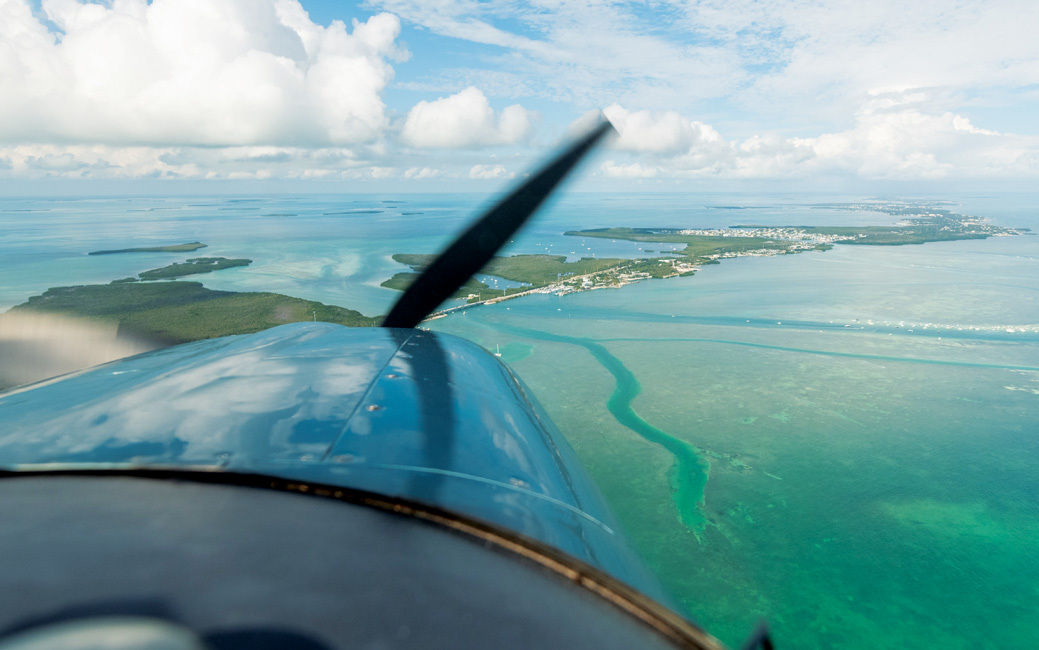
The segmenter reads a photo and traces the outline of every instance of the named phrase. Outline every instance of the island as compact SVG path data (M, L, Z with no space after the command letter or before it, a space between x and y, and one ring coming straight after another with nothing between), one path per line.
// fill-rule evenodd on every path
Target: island
M121 249L105 250L89 252L88 255L104 255L128 253L151 252L168 252L172 253L187 252L191 252L207 246L199 242L191 242L182 244L152 247L138 247Z
M604 228L565 232L570 236L596 237L646 242L681 243L685 248L672 252L701 261L744 255L772 255L817 250L828 250L835 244L868 245L904 245L934 242L984 238L1020 234L1017 230L985 224L981 219L932 208L923 213L899 206L871 207L870 209L907 217L901 224L889 226L785 226L739 225L718 229L634 228ZM836 209L855 209L851 206L836 205Z
M11 312L38 312L99 319L117 323L120 334L128 334L164 345L169 345L230 335L252 333L286 323L316 320L350 326L375 326L382 318L365 316L358 311L270 292L234 292L205 289L200 282L176 281L180 277L251 265L252 260L243 258L199 257L142 272L135 276L114 280L109 284L54 287L12 308ZM91 255L131 252L190 252L207 246L199 241L171 246L95 251Z
M400 272L380 284L381 287L402 291L406 290L418 276L420 273L410 272ZM478 293L489 289L489 285L470 277L452 296L453 299L457 299L466 298L474 292Z
M232 259L217 257L215 258L193 258L181 263L174 263L162 268L141 272L138 276L134 276L113 280L113 284L147 281L168 280L190 275L208 273L227 268L251 265L252 260L242 258Z
M958 214L931 203L890 201L855 204L828 204L820 206L839 210L880 212L899 217L900 223L889 226L791 226L735 225L728 228L642 228L620 227L566 231L565 236L601 238L683 245L670 251L659 251L667 256L630 259L586 258L567 263L565 256L537 255L517 255L510 257L496 257L480 272L521 283L525 286L501 290L491 289L483 283L465 285L454 297L466 299L466 306L492 303L535 293L555 293L559 295L580 291L620 287L640 280L692 275L704 265L717 264L723 259L744 256L771 256L830 250L836 245L905 245L1025 234L1020 230L986 224L982 218ZM436 257L431 255L397 254L392 259L419 272ZM403 271L381 285L403 291L418 274ZM455 306L436 312L431 318L442 316L463 306ZM724 205L724 209L741 209Z
M629 262L629 260L605 258L583 258L574 262L567 262L565 256L535 254L535 255L496 256L482 269L480 273L520 283L524 286L493 290L489 285L472 278L453 296L474 303L488 302L503 298L524 295L565 280L582 279L591 274L609 271ZM392 256L396 262L410 266L414 272L399 272L380 286L404 291L437 256L430 254L396 254Z
M164 279L171 279L191 275L207 273L227 268L246 266L252 263L252 260L242 258L230 259L221 257L192 258L180 263L174 263L162 268L142 272L137 276L144 281L150 281Z
M12 312L40 312L82 317L90 317L117 322L120 333L130 334L168 345L230 335L251 333L287 323L316 320L350 326L376 326L381 319L365 316L354 310L269 292L234 292L205 289L200 282L168 281L55 287L12 308Z

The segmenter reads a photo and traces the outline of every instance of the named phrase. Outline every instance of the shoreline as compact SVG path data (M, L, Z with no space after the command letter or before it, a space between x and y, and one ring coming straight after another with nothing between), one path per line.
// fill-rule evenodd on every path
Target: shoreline
M606 270L568 277L564 280L484 300L478 300L436 311L424 320L434 320L471 306L488 305L537 293L554 293L561 295L605 288L618 288L647 279L663 279L694 274L707 264L718 264L723 259L742 257L770 257L814 251L826 252L836 245L902 246L949 241L959 241L1034 234L1025 229L1008 228L986 224L982 218L955 213L923 203L890 201L878 206L861 204L838 204L830 207L852 211L863 210L880 211L903 219L895 226L785 226L735 225L728 228L694 229L658 228L599 228L564 232L564 235L655 243L685 243L685 249L668 252L668 257L629 259ZM670 273L661 268L669 266Z

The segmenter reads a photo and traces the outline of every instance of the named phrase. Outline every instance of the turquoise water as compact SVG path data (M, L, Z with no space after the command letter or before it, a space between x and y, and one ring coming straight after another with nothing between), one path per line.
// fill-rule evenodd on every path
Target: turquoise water
M636 546L692 617L733 646L763 617L769 620L782 647L1002 647L1033 642L1039 613L1039 504L1039 246L1037 236L895 247L850 247L780 258L741 258L705 268L695 276L563 296L539 295L457 313L429 324L496 349L530 385L612 503ZM199 240L211 245L200 253L252 257L254 265L198 277L211 288L273 290L377 313L385 312L395 295L377 284L402 268L388 258L395 252L434 252L484 199L468 196L264 197L259 202L203 199L4 200L0 205L0 309L17 303L51 285L108 281L170 262L168 255L86 256L93 249ZM810 203L856 201L862 197L762 196L564 196L511 246L513 252L552 252L572 257L646 254L636 243L562 237L564 229L614 226L714 227L735 224L891 224L890 215L811 208ZM1039 228L1039 195L952 197L961 212L985 215L1000 225Z
M552 302L513 306L506 318L472 313L442 327L510 345L525 325L562 334L555 339L529 334L521 338L535 349L513 365L537 392L621 514L637 545L698 621L734 644L759 615L768 617L785 643L865 648L881 637L897 647L1007 645L1033 638L1030 622L1039 610L1034 542L1039 523L1035 500L1037 446L1034 425L1039 393L1039 363L1034 341L917 339L874 334L679 324L657 324L661 340L647 340L645 318L627 321L620 312L591 328L577 306L551 324ZM622 421L605 419L612 387L595 374L616 373L587 351L590 339L610 352L643 387L632 406L662 431L695 447L710 464L704 499L705 532L699 535L676 511L681 495L667 480L680 464L666 449L642 449Z
M542 296L512 303L509 310L473 310L434 325L492 344L526 343L534 349L512 365L536 390L621 515L637 545L695 619L734 646L760 616L768 618L782 644L821 647L1000 647L1032 641L1039 608L1039 557L1035 550L1039 511L1033 494L1039 482L1039 345L1037 304L1039 237L1020 237L897 248L847 248L796 257L734 259L685 278L567 296ZM666 435L691 445L710 466L701 509L706 525L701 533L678 513L684 498L668 478L684 463L663 445L642 449L633 426L616 417L609 421L611 388L602 376L628 375L642 387L631 407ZM623 371L602 360L604 353L623 363ZM595 389L570 390L588 381Z
M673 436L649 423L635 412L631 404L641 392L641 384L630 370L604 346L583 337L569 337L498 323L497 330L535 340L552 341L578 346L588 350L598 363L612 375L616 384L606 403L607 408L617 422L640 436L648 442L661 446L673 456L674 463L669 472L672 498L679 521L702 541L706 523L703 513L704 491L708 478L709 466L700 450L691 444Z

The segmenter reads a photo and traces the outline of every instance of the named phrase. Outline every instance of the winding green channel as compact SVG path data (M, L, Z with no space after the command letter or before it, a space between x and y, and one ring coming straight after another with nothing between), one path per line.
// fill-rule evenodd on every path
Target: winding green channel
M496 322L495 327L523 337L578 346L588 350L599 363L614 376L616 385L606 404L607 408L619 423L631 430L647 441L660 445L673 455L674 461L669 477L672 497L678 512L678 520L696 535L697 539L702 541L707 522L703 509L710 465L700 449L663 431L644 420L632 407L632 403L641 391L641 384L631 371L603 345L581 338L570 337Z

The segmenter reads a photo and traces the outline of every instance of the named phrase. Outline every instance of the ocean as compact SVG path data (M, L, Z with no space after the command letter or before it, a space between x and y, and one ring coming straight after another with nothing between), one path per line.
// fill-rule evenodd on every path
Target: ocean
M692 618L734 647L764 617L781 647L1003 647L1035 641L1039 609L1039 361L1039 237L1027 235L896 247L848 246L797 255L729 259L685 277L567 295L537 295L453 313L428 325L497 349L548 410L618 514L635 546ZM0 198L0 311L52 286L106 282L170 263L170 254L87 256L93 250L202 241L209 246L191 255L249 257L253 265L193 277L212 289L273 291L357 309L369 316L385 312L398 294L377 285L403 268L391 260L392 253L435 253L488 200L474 195L380 196ZM841 210L833 204L861 202L870 197L822 195L562 195L510 244L509 253L551 252L569 257L654 256L672 246L562 236L565 230L617 226L701 228L747 223L770 225L883 225L898 219L882 212ZM930 196L955 212L985 217L998 226L1039 228L1039 195Z

